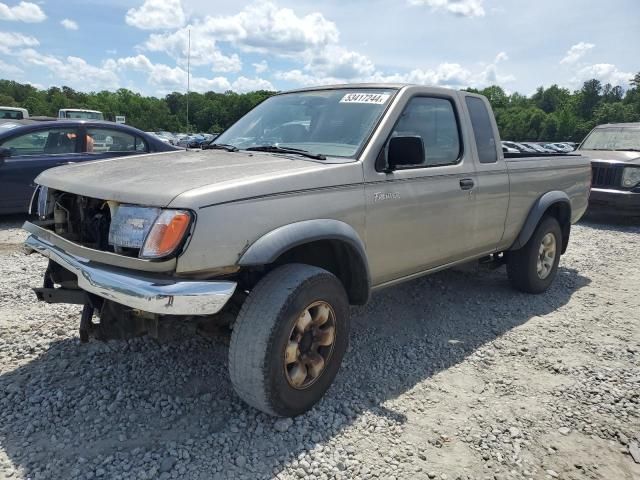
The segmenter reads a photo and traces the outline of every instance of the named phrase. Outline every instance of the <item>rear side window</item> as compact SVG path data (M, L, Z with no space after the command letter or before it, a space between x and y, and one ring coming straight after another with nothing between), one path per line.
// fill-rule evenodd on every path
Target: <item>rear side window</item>
M87 142L86 150L90 153L119 152L138 152L142 153L147 151L147 146L145 141L141 138L137 136L117 130L97 128L87 128Z
M482 163L493 163L497 161L497 153L495 137L489 113L484 102L480 99L476 97L466 97L466 102L469 112L478 152L479 160Z

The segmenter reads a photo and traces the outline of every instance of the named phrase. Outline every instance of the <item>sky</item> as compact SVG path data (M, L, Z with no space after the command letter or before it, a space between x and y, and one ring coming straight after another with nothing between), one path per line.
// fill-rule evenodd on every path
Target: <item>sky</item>
M537 87L555 84L574 90L590 78L625 87L640 68L640 0L535 0L265 0L237 1L195 0L50 0L42 1L0 0L0 78L30 83L40 88L66 85L81 91L115 90L123 87L147 95L162 96L173 91L187 91L189 31L191 35L190 84L191 91L244 92L260 89L283 90L312 85L358 82L403 82L459 88L500 85L507 91L531 95Z

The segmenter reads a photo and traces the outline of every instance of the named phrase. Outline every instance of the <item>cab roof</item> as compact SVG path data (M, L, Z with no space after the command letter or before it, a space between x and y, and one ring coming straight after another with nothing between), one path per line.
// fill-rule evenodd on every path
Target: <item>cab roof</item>
M612 128L610 127L619 128L640 128L640 122L635 122L631 123L611 123L599 125L594 128Z

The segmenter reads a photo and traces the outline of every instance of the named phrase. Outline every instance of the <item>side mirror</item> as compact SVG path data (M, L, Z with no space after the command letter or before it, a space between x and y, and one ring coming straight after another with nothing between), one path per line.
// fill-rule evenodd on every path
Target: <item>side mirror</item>
M425 159L425 150L423 141L420 136L398 136L390 139L388 146L386 171L390 172L397 169L402 166L417 165L423 164Z

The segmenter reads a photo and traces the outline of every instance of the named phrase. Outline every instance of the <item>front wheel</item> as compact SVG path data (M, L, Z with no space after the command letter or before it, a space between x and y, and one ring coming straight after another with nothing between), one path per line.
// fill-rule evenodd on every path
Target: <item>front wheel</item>
M529 241L521 249L509 252L507 259L507 270L510 281L515 288L526 293L541 293L547 290L555 278L562 250L562 234L560 226L556 218L547 216L541 220Z
M229 356L230 377L235 390L245 402L266 413L277 416L295 416L307 411L320 400L335 378L348 344L349 322L348 298L342 284L334 275L323 269L303 264L289 264L277 268L265 276L255 287L246 299L233 328Z

